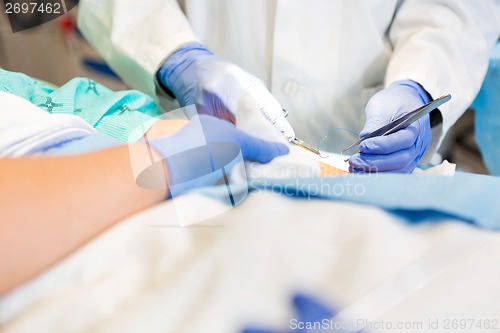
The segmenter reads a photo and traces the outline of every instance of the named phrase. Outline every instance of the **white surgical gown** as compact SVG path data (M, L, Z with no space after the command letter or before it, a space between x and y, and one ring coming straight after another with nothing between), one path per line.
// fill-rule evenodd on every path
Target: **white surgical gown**
M158 92L153 75L165 58L181 45L193 41L200 41L217 54L232 61L261 79L290 114L288 119L299 137L312 144L318 144L323 136L333 129L339 127L359 131L364 126L364 107L371 96L378 90L396 80L411 79L419 83L435 98L448 93L452 93L453 99L441 108L443 123L433 130L433 139L427 157L435 151L444 134L470 105L479 89L488 65L488 52L500 33L499 0L227 0L82 0L80 8L79 25L86 38L104 57L128 85L154 95Z

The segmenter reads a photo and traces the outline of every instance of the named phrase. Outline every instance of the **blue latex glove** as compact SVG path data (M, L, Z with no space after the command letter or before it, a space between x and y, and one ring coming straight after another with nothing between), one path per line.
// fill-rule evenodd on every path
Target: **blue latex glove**
M206 115L192 117L189 123L173 136L165 138L148 140L148 144L160 154L167 165L168 175L168 185L172 196L172 191L177 195L196 187L212 185L228 173L235 164L243 159L264 163L268 163L276 157L287 154L290 150L287 146L281 143L268 142L251 136L237 129L232 123ZM160 186L155 187L164 188L165 182L164 178L158 180Z
M181 107L194 104L197 108L198 113L210 115L233 122L235 121L238 104L243 96L249 96L254 99L264 117L283 133L290 142L295 136L293 129L283 115L282 107L259 79L245 71L236 65L216 56L201 44L197 43L189 43L176 51L166 60L157 73L157 80L175 95Z
M430 120L428 115L404 129L392 134L368 139L361 143L359 147L361 154L357 154L349 159L350 172L388 172L409 173L413 171L424 154L432 139ZM430 97L424 89L414 81L406 80L394 82L388 87L373 96L366 107L366 123L359 136L362 137L402 115L430 102Z

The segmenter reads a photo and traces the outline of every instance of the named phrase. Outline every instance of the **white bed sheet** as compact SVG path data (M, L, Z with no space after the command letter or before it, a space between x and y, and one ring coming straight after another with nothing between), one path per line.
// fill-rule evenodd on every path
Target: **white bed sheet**
M253 192L242 205L216 218L188 228L179 228L173 218L165 225L166 217L176 216L173 202L164 203L118 224L42 275L0 300L0 332L197 332L239 332L247 324L260 324L285 330L294 316L290 303L291 294L298 291L307 292L340 309L368 301L375 305L363 315L387 321L420 321L426 324L429 319L464 318L500 319L500 235L480 230L460 222L444 221L438 224L410 225L377 208L333 201L292 199L266 192ZM210 206L210 202L195 195L189 195L183 198L201 209ZM387 298L371 297L381 290L387 294ZM443 329L432 332L450 332Z

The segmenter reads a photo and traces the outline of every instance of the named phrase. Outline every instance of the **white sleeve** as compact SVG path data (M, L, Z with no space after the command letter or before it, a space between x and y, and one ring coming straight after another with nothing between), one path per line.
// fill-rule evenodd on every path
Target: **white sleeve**
M185 16L176 0L82 0L79 6L79 28L92 46L100 53L110 66L124 81L127 85L156 97L156 83L155 74L161 64L169 55L183 44L197 40Z
M440 108L443 122L437 131L433 129L433 139L427 157L434 154L447 131L472 103L480 88L487 70L489 52L500 35L500 23L499 2L495 0L404 0L396 14L389 32L389 37L394 49L385 78L386 85L398 80L411 79L421 84L434 99L450 92L452 100Z

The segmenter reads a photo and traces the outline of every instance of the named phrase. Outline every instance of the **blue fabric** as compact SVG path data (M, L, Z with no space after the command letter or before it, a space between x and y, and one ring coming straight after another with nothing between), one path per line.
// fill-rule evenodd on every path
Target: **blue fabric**
M322 323L322 321L331 319L335 314L331 307L323 303L314 297L306 294L298 293L293 296L292 303L295 315L291 320L294 319L298 321L294 323L299 327L292 327L292 321L290 321L290 327L284 330L272 330L272 329L250 326L244 329L241 333L276 333L295 332L299 333L312 332L308 330L306 325L313 327Z
M424 220L434 220L451 217L465 221L486 229L500 230L500 178L458 172L454 177L394 174L354 175L344 177L271 180L255 180L250 183L250 188L255 190L262 189L267 189L290 196L309 197L340 200L376 206L395 213L411 222L420 222Z
M491 174L496 176L500 176L500 43L498 43L492 54L489 69L482 87L472 107L476 110L476 118L475 127L476 139L486 165Z
M312 297L304 294L296 294L293 298L293 304L297 314L297 319L302 322L321 322L321 320L331 318L334 316L334 311L327 305L326 305Z
M104 134L100 133L96 133L77 140L75 140L68 142L63 145L56 146L46 152L46 154L57 156L64 155L70 155L87 153L96 151L120 145L123 145L123 142Z

